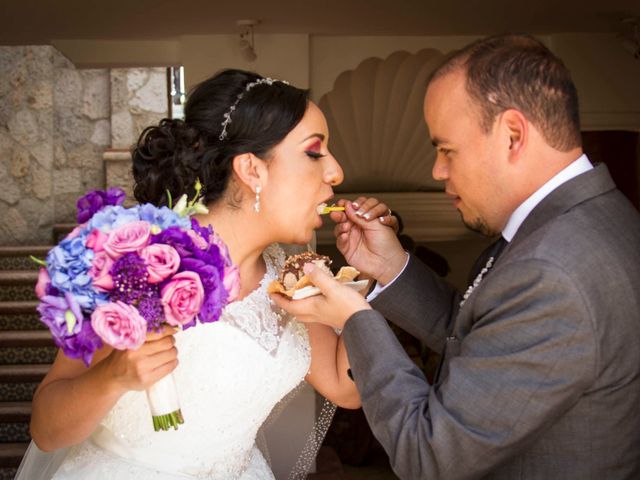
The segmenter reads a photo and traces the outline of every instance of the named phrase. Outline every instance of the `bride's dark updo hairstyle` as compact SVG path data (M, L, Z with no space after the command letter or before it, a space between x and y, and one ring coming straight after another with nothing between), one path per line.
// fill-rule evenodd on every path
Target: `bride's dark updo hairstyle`
M251 72L229 69L221 72L201 83L189 94L185 108L185 120L164 119L156 126L147 127L142 133L132 153L135 198L141 203L168 205L167 189L175 201L186 192L191 200L195 193L195 182L198 177L203 185L203 200L206 205L219 200L226 190L231 176L233 158L239 154L252 153L263 159L268 159L270 150L284 139L303 117L308 104L308 92L278 81L256 85L246 91L246 85L264 77ZM239 94L244 94L231 115L231 121L226 128L226 137L220 141L225 115L235 103Z

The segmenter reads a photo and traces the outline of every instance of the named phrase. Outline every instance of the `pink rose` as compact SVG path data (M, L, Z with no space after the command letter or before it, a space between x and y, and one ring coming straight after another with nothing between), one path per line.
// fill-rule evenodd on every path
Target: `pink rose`
M108 238L107 234L98 229L94 229L88 234L86 241L86 246L91 249L96 253L104 251L104 244Z
M88 273L93 280L92 285L101 291L108 291L114 289L114 284L112 276L109 274L114 262L112 258L104 251L99 251L95 256L92 262L92 266Z
M136 308L119 301L118 302L102 304L95 309L91 316L91 326L99 337L107 344L118 350L135 349L139 348L144 342L146 338L147 328L147 322L140 314Z
M185 271L177 274L162 288L161 295L161 301L167 323L173 326L185 325L191 323L196 315L202 307L204 295L204 290L200 278L195 272Z
M103 245L105 251L114 259L118 259L126 253L138 251L148 245L151 233L151 226L148 222L142 221L136 221L124 225L110 232L106 241Z
M223 284L228 293L228 302L230 303L237 300L240 290L240 279L239 268L235 265L225 267L224 275Z
M149 275L148 280L149 283L159 283L174 274L179 269L181 258L177 251L171 246L163 244L153 244L143 248L140 252L140 257L145 261Z
M47 294L46 291L50 283L50 277L46 268L42 267L39 271L37 283L35 288L35 292L38 298L40 299Z

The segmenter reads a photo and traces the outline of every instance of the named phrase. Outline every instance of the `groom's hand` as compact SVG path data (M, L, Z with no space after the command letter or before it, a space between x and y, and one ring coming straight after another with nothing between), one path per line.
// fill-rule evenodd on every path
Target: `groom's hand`
M304 267L304 271L314 285L320 289L322 294L299 300L292 300L284 295L276 293L270 295L275 303L302 322L307 323L319 323L335 328L342 329L349 318L356 312L371 308L361 294L339 282L312 264L308 262Z
M348 264L354 267L364 274L373 278L384 285L388 283L399 274L406 262L406 255L396 236L394 226L397 222L396 218L387 215L379 216L376 208L381 205L386 212L387 206L379 203L374 199L359 199L357 204L341 199L338 204L345 207L345 212L335 212L330 215L335 224L334 232L337 247L344 257ZM372 208L368 208L374 202L378 204ZM363 210L367 213L362 214Z

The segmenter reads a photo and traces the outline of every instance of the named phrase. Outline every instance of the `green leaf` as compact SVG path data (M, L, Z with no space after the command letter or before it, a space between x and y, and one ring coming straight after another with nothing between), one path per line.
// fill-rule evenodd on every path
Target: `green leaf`
M173 208L173 203L172 196L169 190L167 188L166 192L168 199L168 208L171 209Z

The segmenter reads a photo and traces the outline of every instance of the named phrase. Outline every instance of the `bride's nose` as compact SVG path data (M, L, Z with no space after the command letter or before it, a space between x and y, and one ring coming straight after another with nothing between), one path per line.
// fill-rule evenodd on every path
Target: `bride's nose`
M344 179L344 173L342 169L336 160L332 155L331 158L325 170L324 175L324 182L332 186L338 185L342 183Z

